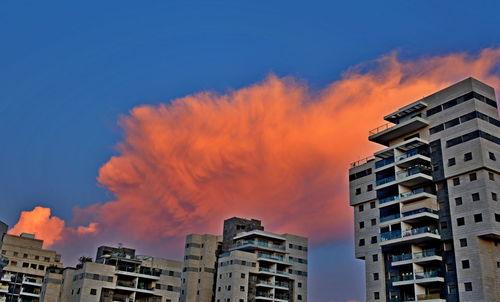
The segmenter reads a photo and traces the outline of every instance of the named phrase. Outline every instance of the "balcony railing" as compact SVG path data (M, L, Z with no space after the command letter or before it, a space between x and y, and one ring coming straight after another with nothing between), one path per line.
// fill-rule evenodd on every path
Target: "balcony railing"
M425 226L425 227L416 228L404 231L398 230L387 232L381 233L381 241L385 241L394 239L398 239L400 238L413 236L425 233L430 233L438 235L440 235L439 230L435 228L429 226Z
M436 214L440 213L436 210L435 210L428 208L422 208L418 209L402 213L402 216L405 217L415 215L421 213L429 213L438 215Z
M284 282L272 282L261 280L257 282L257 285L262 285L277 286L287 288L289 288L289 284Z
M235 244L234 247L239 247L249 245L257 245L259 246L272 248L274 249L285 250L285 247L282 245L278 245L270 243L266 241L252 240L248 240L250 241L242 241Z
M419 194L424 192L424 188L419 188L408 192L407 192L397 195L379 199L379 204L381 204L392 201L398 199L405 198L414 195Z
M430 168L424 167L426 168L420 167L414 167L401 172L396 173L396 177L398 180L403 179L416 174L421 173L428 175L432 175L431 174Z
M394 262L410 260L414 259L418 259L426 257L437 256L436 250L434 249L428 249L420 252L414 253L413 254L409 253L405 253L398 255L394 255L391 257L391 261Z
M273 298L273 294L272 293L264 292L257 292L256 295L256 297L262 297L269 298Z
M117 284L118 286L134 288L136 287L135 282L131 281L119 280L117 280Z
M387 123L380 126L369 131L369 136L374 135L381 132L393 127L397 125L398 124L388 123Z
M376 186L379 186L396 180L396 177L394 176L389 176L391 177L387 177L376 181Z
M285 271L278 270L274 270L266 268L261 268L263 267L259 268L259 271L266 272L274 273L275 274L287 275L289 274Z
M384 222L400 218L402 216L398 213L394 214L381 217L380 218L380 222Z
M389 157L391 158L388 158L375 162L375 168L377 169L384 166L388 165L395 162L394 157Z
M285 262L289 262L291 261L282 256L272 255L267 254L263 253L258 253L258 258L263 258L275 260Z
M354 162L351 163L350 166L352 168L365 164L373 160L375 160L375 157L372 155Z
M440 277L441 273L439 270L433 270L435 271L422 272L408 273L404 275L394 276L396 277L391 278L391 281L394 282L407 281L412 280L416 280L428 278Z

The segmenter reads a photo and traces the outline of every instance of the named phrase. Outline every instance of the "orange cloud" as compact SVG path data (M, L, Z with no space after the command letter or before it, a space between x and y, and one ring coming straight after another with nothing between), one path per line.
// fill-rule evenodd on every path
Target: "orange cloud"
M379 147L366 141L368 131L383 122L381 118L389 112L467 77L472 76L500 88L500 76L493 72L500 62L500 49L486 49L475 56L459 53L402 62L395 52L371 62L354 67L344 73L342 79L332 83L321 91L310 91L305 84L290 78L279 78L272 75L260 83L224 94L204 92L174 100L168 104L136 107L119 122L124 131L124 140L118 145L119 155L111 158L99 171L98 181L116 196L114 201L74 211L79 220L98 223L99 231L115 238L126 237L139 242L155 243L194 232L220 232L221 220L233 216L260 218L269 230L302 234L310 237L314 242L348 237L352 231L352 210L348 207L347 176L349 162L367 156Z

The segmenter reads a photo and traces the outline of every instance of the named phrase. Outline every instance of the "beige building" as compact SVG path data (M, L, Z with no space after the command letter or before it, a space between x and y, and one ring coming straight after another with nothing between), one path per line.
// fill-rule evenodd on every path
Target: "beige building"
M385 147L369 158L353 163L349 172L350 188L350 204L354 209L356 257L365 261L366 301L500 301L500 163L500 123L498 109L493 88L474 79L470 78L406 106L384 117L388 123L370 131L368 139Z
M181 302L206 301L229 302L266 301L282 302L287 301L307 301L307 257L308 243L307 238L288 234L275 234L265 231L259 220L248 220L236 217L224 221L223 236L203 235L189 235L186 240L186 246L182 281Z
M8 265L4 267L3 275L0 280L0 302L16 302L20 301L33 302L39 302L41 295L41 290L46 270L50 267L62 267L60 260L60 255L54 251L43 249L43 241L35 239L34 235L28 234L22 234L19 236L4 234L3 243L0 254L8 259Z
M67 268L63 270L50 270L47 274L43 289L44 298L42 302L156 302L178 302L180 293L180 281L182 262L147 256L136 255L134 249L119 247L119 248L100 246L97 252L96 261L83 261L75 269Z

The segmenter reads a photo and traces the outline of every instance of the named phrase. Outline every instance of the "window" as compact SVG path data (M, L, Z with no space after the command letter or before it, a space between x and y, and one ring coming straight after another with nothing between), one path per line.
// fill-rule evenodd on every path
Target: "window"
M479 214L475 214L473 217L474 217L474 221L477 222L475 223L482 222L482 214L480 213Z
M457 218L457 226L461 226L465 225L465 222L464 217L459 217L461 218Z
M476 181L477 179L477 174L475 173L470 173L469 176L469 180L472 181Z
M44 257L44 261L46 262L50 262L50 258L48 257Z
M463 238L459 240L460 246L461 247L467 247L467 239L465 238Z
M14 252L13 255L15 257L19 256L18 255L18 252Z
M494 216L495 216L495 220L496 222L500 222L500 214L495 213Z
M379 300L380 299L380 295L379 292L374 292L374 298L375 300Z
M22 267L24 268L28 268L29 267L29 263L23 262Z
M455 165L456 163L456 161L454 157L453 158L449 158L448 161L448 166L450 167Z
M32 269L36 269L37 267L37 265L35 264L31 264L30 267Z
M10 265L13 266L17 266L17 261L10 261Z
M359 242L359 246L364 246L365 244L365 240L364 239L360 239Z
M297 298L297 300L302 300L302 295L298 295Z
M370 183L367 187L367 191L369 192L373 190L373 185L371 184Z
M358 209L360 211L358 212L363 212L364 210L364 206L362 205L360 205Z
M231 285L228 285L227 288L228 291L231 291Z
M465 291L472 291L472 283L470 282L465 282L464 285Z
M470 152L466 153L464 155L464 161L468 161L472 160L472 153Z
M449 285L448 286L448 293L451 294L456 294L457 292L456 284L451 284Z
M453 181L453 185L455 186L460 185L460 180L457 176L457 178L454 178Z
M373 244L377 243L377 236L372 236L371 239L371 244Z
M378 254L373 254L372 257L373 262L377 262L378 260Z
M441 229L447 229L447 222L446 221L443 221L440 223Z
M494 181L495 181L495 175L491 172L488 173L489 177L489 180Z
M40 265L39 264L38 269L43 271L44 269L45 271L45 266L44 265Z
M38 255L34 257L36 259L34 260L39 260L39 256Z
M243 279L247 278L246 277L245 273L241 273L241 278Z
M375 281L379 280L379 273L373 273L373 280Z
M364 228L364 222L362 221L360 222L359 223L359 228L362 229Z
M90 289L90 295L97 295L97 290L95 289Z
M23 254L23 258L28 258L28 254Z
M493 152L489 152L489 159L495 161L496 161L496 157L494 153Z
M462 269L468 269L470 268L470 264L469 260L462 260Z
M302 288L302 283L300 282L298 282L297 286L299 287L297 288Z
M361 188L356 188L355 193L355 195L360 195L361 193Z
M371 225L374 226L376 225L376 218L372 218L374 219L371 219Z
M480 196L479 193L473 193L472 195L472 199L473 201L477 201L480 200Z
M459 206L463 204L462 198L460 197L459 197L455 198L456 207L457 206Z
M455 267L453 263L447 263L446 266L446 271L449 272L455 271Z
M376 207L376 203L375 202L371 202L370 204L370 208L372 209Z
M77 292L76 294L79 295L80 293L80 287L79 289L78 287Z
M240 291L243 292L245 291L245 287L244 286L240 286Z
M493 201L497 201L498 199L497 197L497 193L493 192L491 193L492 199Z

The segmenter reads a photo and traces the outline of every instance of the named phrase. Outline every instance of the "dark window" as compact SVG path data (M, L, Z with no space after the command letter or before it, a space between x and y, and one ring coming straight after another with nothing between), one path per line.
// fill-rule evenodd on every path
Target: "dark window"
M95 289L90 289L90 295L97 295L97 290Z
M373 275L373 279L376 281L377 280L379 280L379 274L378 273L374 273Z
M457 163L456 162L455 158L449 158L448 161L448 166L453 166Z
M461 123L460 122L459 118L457 118L452 120L451 120L445 123L445 128L447 129L457 125Z
M441 229L447 229L447 223L448 222L444 221L440 223Z
M302 295L298 295L297 298L297 300L302 300Z
M302 288L302 283L300 282L297 283L298 288Z
M470 264L469 260L463 260L462 263L462 268L464 269L468 269L470 268Z
M489 152L489 159L495 161L496 161L496 157L494 153L493 152Z
M472 160L472 153L470 152L466 153L464 155L464 161L468 161Z
M367 187L367 191L369 192L373 190L373 185L371 184L370 183Z
M359 228L362 229L364 228L364 222L362 221L360 222L359 223Z
M470 282L465 282L464 285L465 291L472 291L472 283Z
M361 188L356 188L355 193L356 195L360 195L361 193Z
M370 208L372 208L372 209L376 207L376 203L375 202L371 202L370 204Z
M376 218L372 218L374 219L371 219L371 225L374 226L376 225Z
M243 292L245 291L245 287L244 286L240 286L240 291Z
M460 197L459 197L455 198L456 207L457 206L462 205L463 203L462 198Z
M241 278L243 279L247 278L246 277L245 273L241 273Z
M431 135L437 133L444 130L444 126L445 125L441 124L439 125L438 125L429 129L430 136Z
M459 217L461 218L457 218L457 226L463 226L465 224L464 217Z
M358 209L360 213L361 212L364 210L364 206L362 205L360 205Z
M493 201L497 201L497 193L492 192L491 194L492 198Z
M496 222L500 222L500 214L495 213L495 220Z
M380 295L379 292L374 292L374 298L375 300L379 300L380 299Z
M489 172L488 171L489 179L489 180L494 181L495 181L495 175L493 173Z
M460 178L456 177L458 178L453 178L453 185L455 186L460 185Z
M463 238L459 240L460 244L460 247L466 247L467 245L467 239L465 238Z
M372 257L373 262L377 262L378 260L378 254L373 254Z
M365 244L365 240L364 239L360 239L359 242L359 246L364 246Z
M373 244L377 243L377 236L372 236L371 239L371 244Z
M23 258L28 258L28 254L23 254Z
M474 214L474 220L476 223L484 221L482 219L482 214L480 213L478 214Z
M480 200L480 196L479 193L473 193L472 195L472 199L473 201L477 201Z
M475 173L470 173L469 176L469 180L472 181L476 181L477 179L477 174Z

